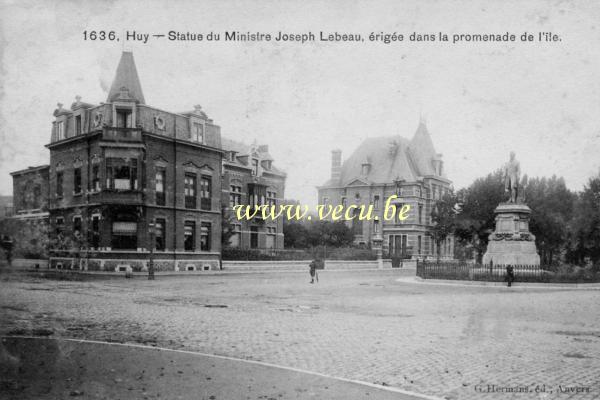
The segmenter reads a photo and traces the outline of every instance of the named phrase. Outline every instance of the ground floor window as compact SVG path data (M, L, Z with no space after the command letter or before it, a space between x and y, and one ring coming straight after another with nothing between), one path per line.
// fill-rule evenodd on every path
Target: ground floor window
M100 216L98 215L93 215L92 218L91 234L91 238L90 243L92 248L96 249L100 247Z
M404 257L404 256L408 255L407 235L389 235L389 249L390 255L396 256L400 256Z
M250 247L253 248L258 248L258 227L254 226L250 228Z
M184 224L184 250L187 251L194 251L195 249L195 222L193 221L186 221Z
M164 251L166 247L165 244L165 236L166 228L165 230L166 222L164 219L156 219L155 222L155 249L159 251Z
M209 222L202 222L201 225L200 242L201 248L200 246L201 251L210 251L211 247L211 223Z
M137 222L121 221L113 222L112 229L112 249L125 249L129 250L133 249L137 249Z

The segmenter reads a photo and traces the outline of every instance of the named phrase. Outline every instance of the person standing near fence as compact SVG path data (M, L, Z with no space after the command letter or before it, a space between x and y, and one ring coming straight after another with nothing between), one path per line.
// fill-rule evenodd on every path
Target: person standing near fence
M507 282L507 286L510 288L515 279L514 270L513 266L507 266L506 269L506 274L505 279Z

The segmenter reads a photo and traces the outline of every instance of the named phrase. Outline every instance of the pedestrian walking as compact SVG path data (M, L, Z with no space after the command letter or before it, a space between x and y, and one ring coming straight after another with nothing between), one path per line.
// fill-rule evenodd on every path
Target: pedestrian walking
M314 282L316 274L316 260L313 260L309 265L309 271L311 278L310 284L314 284Z
M319 282L317 269L323 269L324 267L324 263L322 259L316 258L309 264L309 271L311 278L310 284L311 282L311 284L315 283L315 279L317 283Z

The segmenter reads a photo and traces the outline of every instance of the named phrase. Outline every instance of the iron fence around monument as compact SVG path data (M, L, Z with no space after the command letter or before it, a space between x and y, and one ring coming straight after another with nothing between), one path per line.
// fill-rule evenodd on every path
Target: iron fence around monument
M457 261L417 261L416 274L419 278L428 279L457 280L502 282L507 280L507 269L508 265L487 265ZM514 282L566 283L587 283L600 282L600 272L588 273L584 270L570 273L563 273L552 271L544 266L528 265L511 265L514 276Z

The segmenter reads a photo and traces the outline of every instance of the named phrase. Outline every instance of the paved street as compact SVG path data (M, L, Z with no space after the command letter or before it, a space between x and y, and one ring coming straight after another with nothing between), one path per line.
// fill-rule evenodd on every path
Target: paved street
M309 285L308 273L216 275L181 277L160 277L152 282L142 279L116 279L81 282L2 277L0 296L0 335L41 335L146 344L261 361L351 379L397 387L405 390L453 399L526 398L594 399L600 397L600 290L510 289L503 287L458 287L403 283L396 280L411 271L323 272L317 285ZM525 387L531 391L546 384L546 393L486 393L492 384L499 388ZM561 393L575 387L584 388L578 393Z

